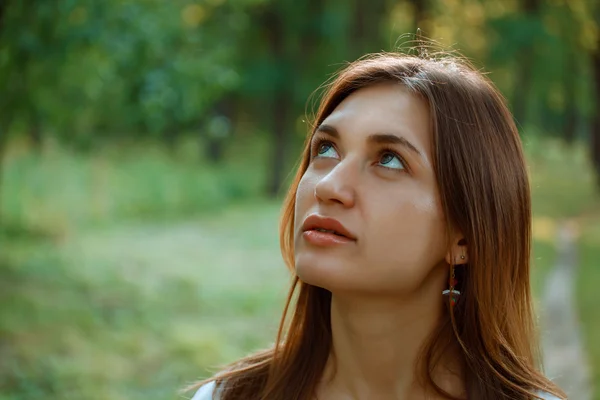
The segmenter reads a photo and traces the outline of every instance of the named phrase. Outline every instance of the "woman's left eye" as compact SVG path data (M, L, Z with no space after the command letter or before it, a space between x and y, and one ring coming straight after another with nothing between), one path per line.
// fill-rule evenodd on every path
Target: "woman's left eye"
M392 152L387 151L382 154L380 158L380 165L386 168L397 170L404 170L405 166L403 160L396 154Z

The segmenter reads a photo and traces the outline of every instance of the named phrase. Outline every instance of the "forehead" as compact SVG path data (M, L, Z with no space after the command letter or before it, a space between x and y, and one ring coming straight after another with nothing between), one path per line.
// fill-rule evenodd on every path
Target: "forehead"
M324 120L322 124L332 125L341 132L342 138L346 132L354 136L367 136L373 133L390 133L405 137L418 147L420 151L430 154L431 142L431 122L428 104L425 99L418 95L410 92L407 88L398 83L383 83L361 89L353 93L341 102L329 116Z

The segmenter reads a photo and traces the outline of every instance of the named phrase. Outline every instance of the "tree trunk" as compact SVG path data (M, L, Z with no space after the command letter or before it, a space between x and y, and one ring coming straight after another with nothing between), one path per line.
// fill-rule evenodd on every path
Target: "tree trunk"
M577 119L576 96L576 86L573 77L577 75L576 51L568 51L563 72L565 100L563 135L563 139L568 145L572 145L576 137Z
M273 126L272 133L272 154L271 158L272 162L267 189L267 194L272 197L277 196L283 181L284 171L287 166L285 163L287 152L287 126L289 114L291 107L291 95L288 84L281 81L272 97L273 104L272 108L273 112L272 117ZM285 60L284 35L284 27L282 24L282 19L276 7L268 11L264 20L271 52L276 60Z
M563 139L567 145L572 145L576 139L577 133L578 112L577 109L577 88L573 77L579 76L578 71L579 67L578 60L583 49L580 48L578 38L580 35L580 30L570 8L565 7L564 11L569 14L566 23L562 26L561 35L565 40L564 44L565 48L565 54L562 74L564 95L563 132Z
M527 122L527 117L528 105L532 82L533 75L532 75L535 56L535 47L532 38L525 38L526 42L522 44L520 49L517 54L516 75L512 101L514 118L520 126L525 127ZM537 16L539 12L540 0L524 0L522 6L525 15L528 23Z
M351 41L353 47L352 52L353 52L352 57L355 58L359 57L365 50L364 46L365 38L366 33L367 35L366 19L368 14L367 14L366 10L369 6L362 0L355 0L355 5L354 9L353 22L350 28L352 40Z
M374 48L373 45L379 45L379 40L381 31L380 26L386 7L385 1L379 0L355 0L355 4L353 20L353 24L351 27L352 42L355 48L353 56L359 57L367 53L377 52L383 50L380 48Z
M4 20L4 16L6 12L7 7L9 2L8 0L2 0L4 1L0 1L0 34L2 33Z
M5 113L0 116L0 227L4 221L2 213L3 176L4 170L4 161L6 146L8 139L8 129L9 129L12 116ZM8 0L0 1L0 38L2 37L3 31L3 24L7 6L8 6ZM5 102L0 100L0 105L4 109L6 105Z
M4 217L2 214L2 208L3 182L4 167L5 161L5 154L8 141L8 131L11 124L11 117L4 117L7 119L0 120L0 226L2 226L4 222Z
M287 166L285 162L287 146L286 127L290 107L289 104L289 96L283 91L279 91L274 99L273 112L274 110L273 121L273 141L272 145L273 151L272 157L271 174L268 186L268 195L275 198L278 194L283 180L284 172Z
M590 136L591 143L591 156L597 179L598 188L600 188L600 113L596 111L593 117L592 128ZM595 80L596 104L596 110L600 109L600 37L595 52L592 56L592 69Z
M201 136L203 136L205 141L204 156L210 163L215 164L219 163L223 160L225 152L225 146L229 141L233 133L233 125L235 105L233 94L228 94L223 97L214 107L203 127L201 131ZM209 119L214 118L223 120L215 126L214 122Z
M178 129L170 123L163 131L161 135L168 151L170 155L174 156L177 149L178 137Z
M531 46L524 46L519 52L515 75L515 81L513 93L513 99L512 103L513 107L513 114L515 119L521 127L524 127L526 122L527 116L528 102L530 91L532 65L534 59Z
M42 125L39 117L36 110L32 109L33 114L31 118L32 118L29 129L29 134L32 146L34 151L38 153L41 152L43 142L42 129Z
M205 147L205 156L211 164L217 164L221 162L223 158L224 153L223 140L213 138L209 138Z
M422 34L426 36L428 32L427 31L428 27L425 24L427 13L427 4L426 0L411 0L411 5L412 3L414 13L413 16L413 29L411 33L416 35L418 30L420 29Z

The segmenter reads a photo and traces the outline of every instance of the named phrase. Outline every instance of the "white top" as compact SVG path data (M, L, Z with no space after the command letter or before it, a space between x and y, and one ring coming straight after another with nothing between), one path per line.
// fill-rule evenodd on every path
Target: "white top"
M212 381L199 388L199 389L191 400L217 400L219 399L218 395L214 393L216 384L215 381ZM543 400L562 400L548 393L542 393L541 395Z
M191 400L218 400L218 396L213 396L214 394L215 389L216 385L215 381L212 381L200 387Z

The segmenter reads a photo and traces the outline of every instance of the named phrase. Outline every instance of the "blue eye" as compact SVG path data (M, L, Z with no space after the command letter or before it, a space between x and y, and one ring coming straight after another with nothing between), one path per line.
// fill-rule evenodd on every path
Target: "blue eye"
M317 156L321 157L330 158L334 158L338 157L337 153L334 147L331 142L325 141L321 141L323 142L317 143L316 150Z
M401 170L405 169L405 165L401 158L396 154L392 152L387 151L382 154L380 161L380 165L387 168L394 170Z

